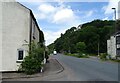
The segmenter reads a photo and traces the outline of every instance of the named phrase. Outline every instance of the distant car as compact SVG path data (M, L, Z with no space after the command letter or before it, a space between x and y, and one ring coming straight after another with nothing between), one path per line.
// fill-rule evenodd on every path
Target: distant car
M55 51L52 53L55 55L57 55L57 52Z

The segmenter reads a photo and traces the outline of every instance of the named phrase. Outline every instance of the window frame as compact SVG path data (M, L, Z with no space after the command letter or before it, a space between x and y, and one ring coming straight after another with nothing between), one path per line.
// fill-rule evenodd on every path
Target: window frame
M18 63L23 61L25 53L24 49L17 49L17 61ZM19 51L23 51L23 59L19 60Z

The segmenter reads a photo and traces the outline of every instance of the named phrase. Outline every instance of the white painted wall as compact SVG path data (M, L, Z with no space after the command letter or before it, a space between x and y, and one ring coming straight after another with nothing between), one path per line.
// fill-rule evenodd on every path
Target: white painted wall
M111 41L109 40L107 40L107 54L110 55L111 55Z
M2 15L0 15L0 70L2 70ZM0 2L0 14L2 14L2 2Z
M18 56L17 56L18 54L17 49L19 49L20 48L25 50L26 52L26 56L27 54L28 46L26 45L22 45L27 43L23 40L25 40L29 42L29 38L30 24L30 11L19 4L15 2L11 2L7 3L6 2L2 4L2 20L3 18L2 23L3 21L2 25L3 29L2 35L3 33L2 38L3 36L2 41L3 41L2 44L3 48L2 46L2 71L14 71L18 69L19 63L16 63Z
M2 70L2 14L1 16L2 12L2 2L0 2L0 71L3 71ZM0 83L2 82L2 73L0 72Z
M111 37L111 56L114 58L116 55L116 37L112 36Z
M107 52L110 56L111 54L111 58L115 58L116 56L116 37L115 36L111 36L110 40L107 40Z
M0 70L1 71L14 71L18 70L18 68L20 64L21 63L17 63L18 57L18 49L23 49L25 51L24 54L25 56L24 57L28 55L28 51L29 49L28 45L25 44L29 44L30 40L30 29L31 25L30 23L32 15L31 17L30 12L30 10L25 7L24 7L20 4L16 2L3 2L2 5L2 14L1 12L0 16L2 16L2 28L0 28L2 32L0 32L0 39L2 43L0 45L2 53L0 57L2 62L2 70ZM34 34L35 38L34 40L37 44L39 41L39 31L37 25L35 23L34 19L32 17L32 35L31 37L33 41L33 31L35 32ZM28 43L25 42L27 41ZM2 37L1 35L2 33Z

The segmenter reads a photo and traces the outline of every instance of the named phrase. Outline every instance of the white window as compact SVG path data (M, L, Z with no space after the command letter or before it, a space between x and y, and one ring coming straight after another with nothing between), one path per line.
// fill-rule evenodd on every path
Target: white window
M18 55L17 59L18 61L22 61L24 57L24 50L20 49L18 49Z

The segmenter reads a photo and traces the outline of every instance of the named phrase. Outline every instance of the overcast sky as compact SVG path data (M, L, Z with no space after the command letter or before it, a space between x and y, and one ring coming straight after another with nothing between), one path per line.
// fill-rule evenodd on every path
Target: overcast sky
M92 21L96 19L107 20L112 20L114 18L114 14L112 9L110 8L115 7L117 10L118 2L120 0L97 0L100 2L96 2L96 0L92 0L88 2L88 0L73 0L65 1L61 0L57 1L57 0L53 2L54 1L49 2L44 0L24 0L24 3L23 0L16 0L32 10L36 18L41 30L44 32L45 37L46 45L48 45L54 42L55 39L56 41L56 38L60 37L60 34L65 32L68 29L74 26L76 27L81 24ZM70 1L72 2L69 2Z

